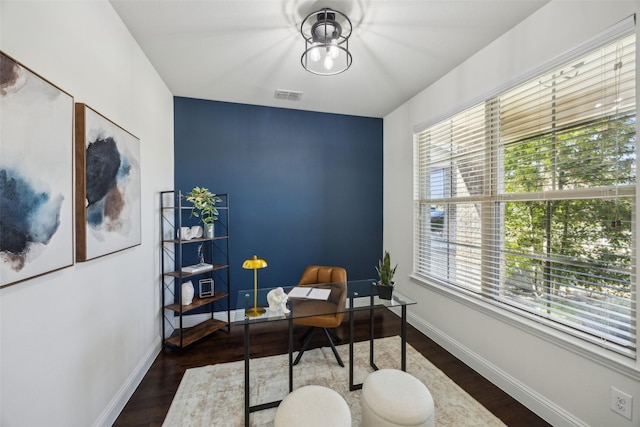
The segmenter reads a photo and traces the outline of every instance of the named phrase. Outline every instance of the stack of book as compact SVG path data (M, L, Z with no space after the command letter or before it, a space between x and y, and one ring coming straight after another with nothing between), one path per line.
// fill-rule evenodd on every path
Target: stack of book
M204 272L209 271L213 269L213 264L202 263L200 264L182 267L182 271L185 273L191 274L195 274Z

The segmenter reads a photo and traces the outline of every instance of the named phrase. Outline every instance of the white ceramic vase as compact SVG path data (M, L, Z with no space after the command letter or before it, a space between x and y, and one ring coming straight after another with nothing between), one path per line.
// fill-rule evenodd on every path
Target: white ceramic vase
M190 234L191 238L201 238L203 235L203 227L198 225L197 225L190 227Z
M182 284L181 289L181 299L182 305L189 305L192 303L194 295L194 287L191 281L187 281Z

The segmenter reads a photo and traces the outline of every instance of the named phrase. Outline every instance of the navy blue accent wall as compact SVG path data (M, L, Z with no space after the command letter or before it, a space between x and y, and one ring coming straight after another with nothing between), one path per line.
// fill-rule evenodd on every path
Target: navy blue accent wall
M295 285L307 264L345 266L350 280L376 278L375 266L382 253L382 157L383 119L321 113L176 97L174 101L175 127L175 188L185 192L196 186L205 186L215 193L228 193L230 205L231 304L239 290L253 287L253 271L241 269L242 261L255 255L268 261L268 267L258 271L259 287Z

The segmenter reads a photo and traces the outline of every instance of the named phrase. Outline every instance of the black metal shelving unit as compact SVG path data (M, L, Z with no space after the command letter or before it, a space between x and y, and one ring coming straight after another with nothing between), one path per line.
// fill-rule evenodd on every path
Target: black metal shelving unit
M221 329L230 330L231 320L229 292L230 288L229 261L229 194L215 194L221 201L216 204L219 214L214 227L214 236L185 239L177 231L184 226L201 225L198 218L192 217L191 213L192 207L185 199L179 190L160 191L161 267L162 327L164 348L182 349ZM210 270L197 273L188 273L182 269L187 265L196 263L195 252L198 245L202 245L205 262L212 265ZM212 278L215 291L212 296L199 297L199 279ZM190 305L182 305L182 284L190 280L194 285L194 298ZM192 326L184 326L188 316L199 316ZM220 314L227 319L220 320ZM218 318L213 317L218 313Z

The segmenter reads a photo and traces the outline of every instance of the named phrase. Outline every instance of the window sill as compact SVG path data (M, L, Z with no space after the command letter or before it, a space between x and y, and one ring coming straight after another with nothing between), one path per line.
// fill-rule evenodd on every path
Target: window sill
M509 309L488 301L484 298L471 292L457 289L452 289L445 285L430 281L423 277L412 274L410 276L411 282L435 292L451 300L465 305L477 311L510 325L587 359L620 373L635 380L640 380L640 367L635 359L621 355L551 327L523 316Z

